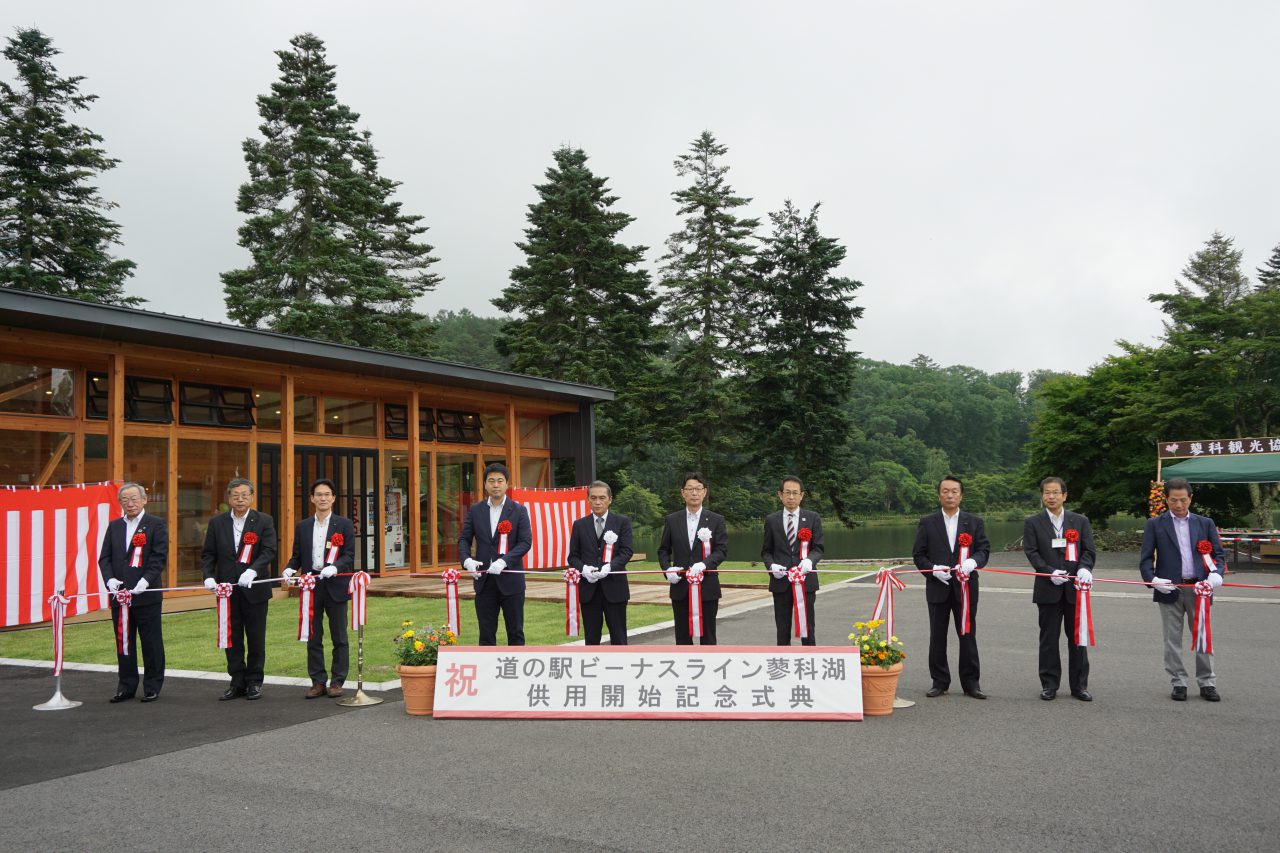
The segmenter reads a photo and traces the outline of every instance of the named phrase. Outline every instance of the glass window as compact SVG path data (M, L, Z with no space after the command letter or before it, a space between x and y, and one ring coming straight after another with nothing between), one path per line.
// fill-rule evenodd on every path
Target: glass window
M171 546L177 553L177 585L197 585L202 581L201 552L209 520L213 515L228 510L225 498L226 485L234 477L251 477L248 461L248 444L244 442L178 439L178 478L177 533L171 535Z
M507 427L505 415L480 413L482 443L501 445L506 443Z
M174 555L177 549L172 526L173 519L169 515L168 475L169 469L168 451L169 439L126 435L124 440L123 481L136 482L143 486L148 494L148 502L145 509L147 513L163 518L170 526L170 557ZM168 586L171 579L166 575L164 581Z
M180 383L180 423L184 424L227 427L249 429L254 425L254 400L250 389L189 383Z
M430 468L432 455L430 451L419 451L419 492L418 496L420 516L419 530L421 563L427 565L433 562L430 541Z
M544 457L521 457L520 486L528 488L546 488L550 487L549 470L549 459Z
M324 397L324 405L325 435L338 435L375 437L376 423L375 405L368 401L329 397Z
M0 412L13 413L70 416L74 416L74 371L64 368L55 368L22 363L0 362Z
M437 488L437 561L442 564L456 563L458 559L458 540L466 514L472 504L480 498L476 485L475 457L469 454L436 454Z
M408 439L409 435L408 422L408 406L393 404L384 404L384 437L390 439Z
M519 446L523 448L538 449L549 449L549 436L547 422L545 418L520 417L518 420L520 436Z
M0 485L20 485L24 486L65 484L74 482L74 433L40 432L28 430L0 430Z
M476 413L445 410L437 410L436 415L436 436L438 440L444 442L481 443L481 424L480 415Z
M129 376L125 376L124 386L125 420L134 422L173 423L172 404L174 400L172 382L168 380ZM87 418L102 419L108 418L109 386L107 373L92 373L87 374L86 405Z
M295 395L294 410L294 430L298 432L318 432L317 417L317 398L309 395Z
M255 390L254 397L257 423L259 430L266 430L279 431L281 427L281 396L279 391L263 390Z
M434 420L432 408L420 407L418 416L419 418L419 427L420 441L434 441L435 437L433 429Z
M104 482L110 480L110 470L108 466L108 444L106 435L85 434L84 439L84 448L83 452L84 466L84 481L89 483Z
M384 519L384 556L383 567L388 568L402 568L409 564L408 542L410 519L408 504L408 457L405 451L387 451L384 456L383 474L384 478L384 495L386 511Z

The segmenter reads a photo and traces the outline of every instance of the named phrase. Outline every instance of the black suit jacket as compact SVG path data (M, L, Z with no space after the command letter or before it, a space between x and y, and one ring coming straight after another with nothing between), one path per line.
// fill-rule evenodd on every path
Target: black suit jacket
M786 537L782 509L764 517L764 535L761 555L766 571L775 563L790 568L800 563L800 541L798 537L799 530L807 528L813 533L809 544L808 557L816 568L824 553L821 517L817 513L800 508L796 545L792 549ZM782 593L791 590L791 583L785 579L778 579L770 575L769 588L771 592ZM805 576L805 592L813 592L819 588L819 575L815 572Z
M712 532L710 556L704 558L702 552L702 541L695 538L694 549L690 548L686 518L686 510L682 509L666 516L658 553L660 567L665 570L671 567L686 568L698 562L703 562L708 570L701 585L701 600L715 600L721 597L720 580L718 574L713 571L727 558L728 540L727 527L723 517L704 508L700 512L697 529L707 528ZM687 600L689 585L683 575L679 582L670 586L669 594L672 600Z
M629 601L629 587L627 575L623 574L633 554L633 536L629 517L609 511L605 523L605 532L614 531L618 538L614 544L610 563L611 573L602 580L595 583L583 580L578 587L582 602L592 601L598 590L607 602L614 603ZM569 566L581 571L584 565L601 566L605 544L595 533L594 512L573 522L568 559Z
M979 569L986 565L989 558L990 546L986 536L983 519L960 509L957 529L956 546L949 545L942 510L919 519L913 550L913 560L917 568L925 577L926 601L932 603L941 603L949 601L954 591L959 596L959 582L953 573L950 581L944 584L932 576L933 565L955 567L959 561L959 534L968 532L973 538L969 554ZM977 589L978 576L976 572L969 576L970 592Z
M168 544L167 527L163 519L145 512L134 535L141 533L145 535L146 541L142 548L141 565L135 568L129 565L133 547L126 540L127 527L124 517L114 519L107 526L98 562L104 583L113 577L121 581L123 589L131 590L141 578L145 577L150 587L158 589L163 586L167 565ZM131 605L137 607L161 603L164 593L148 591L133 597Z
M1166 512L1155 518L1148 519L1144 527L1139 563L1139 569L1144 581L1150 582L1157 575L1176 584L1183 583L1183 569L1181 555L1171 513ZM1197 581L1204 580L1208 574L1202 557L1197 550L1198 541L1208 540L1212 548L1210 555L1215 567L1214 572L1225 575L1225 557L1216 525L1209 517L1189 513L1190 543L1194 574ZM1181 592L1176 590L1170 594L1153 591L1153 600L1157 602L1173 603Z
M1023 547L1029 563L1037 572L1050 573L1058 569L1065 569L1073 578L1081 567L1092 571L1096 558L1095 545L1089 520L1084 515L1064 510L1063 535L1069 530L1078 530L1077 560L1073 562L1066 561L1066 548L1052 548L1052 541L1057 538L1047 512L1042 510L1024 521ZM1053 604L1065 599L1073 602L1077 596L1073 583L1055 584L1047 577L1035 577L1033 589L1033 604Z
M472 540L475 544L474 558L483 564L485 568L501 556L507 569L523 570L523 558L532 546L531 527L527 508L506 496L498 521L511 521L512 529L508 536L506 554L498 554L501 534L491 531L489 501L485 500L475 504L470 509L459 537L458 550L460 561L472 557ZM510 595L525 591L525 575L504 572L492 577L502 595ZM481 576L472 582L477 595L491 577L482 570Z
M239 561L241 549L236 547L234 525L230 511L210 518L201 555L203 577L217 582L235 584L246 569L254 569L258 580L270 578L272 565L278 548L277 537L272 517L251 508L247 514L243 529L244 534L252 532L258 536L258 542L253 546L251 562L247 565ZM250 602L261 602L272 598L273 586L269 584L256 584L249 588L237 587L236 594L244 595Z
M304 574L318 574L319 570L313 568L312 540L315 526L315 516L311 515L296 525L292 553L286 566ZM333 564L340 574L354 572L354 561L356 538L354 526L350 520L331 513L327 526L326 545L334 534L341 534L343 538L337 559ZM350 582L350 577L333 577L319 580L316 585L317 594L327 595L330 600L337 602L346 602L349 598L348 586Z

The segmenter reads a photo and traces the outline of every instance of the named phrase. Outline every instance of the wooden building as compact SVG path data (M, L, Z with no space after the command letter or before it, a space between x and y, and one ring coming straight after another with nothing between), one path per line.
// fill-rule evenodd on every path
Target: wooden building
M276 519L283 562L290 553L293 525L310 510L306 497L311 480L329 476L338 486L337 512L352 518L357 530L357 568L384 573L428 570L455 562L462 512L482 493L480 471L492 460L508 464L514 484L530 487L583 485L594 477L593 404L614 398L609 390L142 311L0 288L0 485L47 485L108 480L140 482L151 495L146 511L165 517L170 529L169 586L200 584L200 549L209 516L225 509L225 485L231 477L246 476L257 485L257 505Z

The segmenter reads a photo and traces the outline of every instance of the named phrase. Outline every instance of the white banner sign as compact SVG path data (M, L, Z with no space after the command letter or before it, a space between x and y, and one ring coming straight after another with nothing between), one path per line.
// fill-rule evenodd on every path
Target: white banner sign
M527 647L443 647L439 654L434 711L436 718L519 717L546 718L598 718L858 720L863 719L860 660L854 647L665 646Z

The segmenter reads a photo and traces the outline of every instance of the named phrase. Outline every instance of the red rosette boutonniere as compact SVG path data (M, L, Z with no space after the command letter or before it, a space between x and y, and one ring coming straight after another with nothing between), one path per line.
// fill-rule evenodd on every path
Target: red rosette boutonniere
M341 547L345 542L343 535L339 533L335 533L330 539L330 547Z
M343 535L339 533L335 533L331 536L326 548L326 553L325 562L329 565L333 565L337 561L339 554L339 550L345 541Z
M497 531L499 534L499 540L498 551L499 555L505 555L508 548L508 536L512 530L512 523L508 520L501 520L497 526Z
M1065 561L1072 562L1078 561L1077 547L1080 537L1079 531L1075 529L1068 529L1063 533L1067 544L1066 548Z
M256 533L250 531L244 533L241 538L241 548L239 556L239 562L247 564L252 563L254 546L258 541L258 537Z
M1202 539L1197 544L1197 551L1202 555L1207 555L1211 554L1213 549L1210 541L1206 539Z
M256 533L252 532L245 532L242 537L241 540L243 544L252 545L258 543L258 537Z
M498 524L497 529L499 534L509 534L512 530L512 523L508 520L503 520Z
M1075 543L1079 541L1080 537L1079 531L1074 529L1069 529L1063 534L1068 543Z
M132 551L129 563L130 567L137 568L141 567L142 557L142 550L146 543L146 534L140 531L135 533L131 540Z
M807 542L812 540L813 534L811 528L801 528L797 533L797 538L801 541Z
M137 547L139 548L145 545L147 540L144 532L137 532L132 538L131 543L133 547Z
M966 532L967 533L960 533L957 538L958 544L962 547L966 548L972 545L972 535Z

